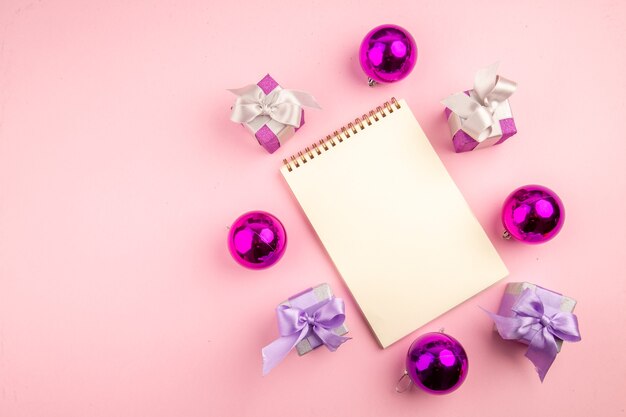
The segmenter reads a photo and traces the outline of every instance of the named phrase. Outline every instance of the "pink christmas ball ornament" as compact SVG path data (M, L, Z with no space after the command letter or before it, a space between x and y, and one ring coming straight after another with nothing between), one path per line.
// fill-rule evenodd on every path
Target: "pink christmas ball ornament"
M372 29L365 37L360 45L359 59L361 67L368 77L368 82L371 87L376 83L391 83L404 79L413 69L416 63L418 54L415 41L409 32L400 26L389 24L385 24Z
M562 201L555 192L546 187L538 185L526 185L515 190L506 198L502 210L502 222L505 229L503 237L507 239L511 237L524 243L533 244L545 243L555 237L563 226L565 218L565 211Z
M283 224L272 214L262 211L252 211L239 216L231 226L228 237L228 246L233 259L243 266L252 269L262 269L270 267L280 260L285 251L287 243L287 236Z

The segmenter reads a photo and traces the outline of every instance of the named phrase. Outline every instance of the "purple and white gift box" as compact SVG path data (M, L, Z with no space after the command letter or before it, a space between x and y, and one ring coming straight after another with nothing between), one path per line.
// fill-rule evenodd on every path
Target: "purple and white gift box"
M240 88L228 90L238 96L232 108L231 120L244 125L255 137L261 146L270 153L274 152L304 124L304 113L303 106L316 108L320 108L313 96L304 92L282 88L268 73L262 80L255 84Z
M478 71L475 77L473 89L452 95L441 102L446 106L445 112L451 132L454 148L457 153L488 147L502 143L518 132L516 127L508 99L516 89L516 83L496 74L498 62L486 68Z

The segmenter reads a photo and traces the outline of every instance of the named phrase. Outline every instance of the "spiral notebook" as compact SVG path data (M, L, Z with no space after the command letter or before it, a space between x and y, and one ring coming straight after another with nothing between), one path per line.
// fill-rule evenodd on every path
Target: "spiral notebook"
M506 276L509 272L434 150L405 101L392 99L282 162L281 172L364 315L383 349Z

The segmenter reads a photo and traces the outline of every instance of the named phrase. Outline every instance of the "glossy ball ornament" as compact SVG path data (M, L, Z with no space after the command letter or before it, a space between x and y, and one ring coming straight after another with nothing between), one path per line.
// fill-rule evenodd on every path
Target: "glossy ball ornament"
M283 225L276 217L269 213L261 211L253 211L244 214L237 218L230 229L228 237L228 245L231 255L237 262L245 267L252 269L263 269L269 267L277 262L283 255L285 251L287 242L287 236Z
M543 243L553 238L562 228L565 217L564 207L560 198L551 190L546 187L538 185L526 185L515 190L506 198L502 211L502 220L505 230L503 237L508 238L512 237L525 243L534 244Z
M359 58L362 69L369 78L368 83L372 86L375 82L386 83L396 82L406 77L415 66L418 54L415 42L411 34L400 26L386 24L374 28L366 35L361 44Z
M406 371L414 384L425 391L432 394L447 394L453 392L465 381L468 371L468 360L465 350L457 340L446 334L439 332L425 334L417 338L411 345L408 351L406 361Z

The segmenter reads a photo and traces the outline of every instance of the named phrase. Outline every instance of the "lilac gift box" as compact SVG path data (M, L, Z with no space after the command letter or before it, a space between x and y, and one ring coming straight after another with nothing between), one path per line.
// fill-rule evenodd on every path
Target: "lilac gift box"
M280 304L286 306L299 308L311 314L317 310L323 304L334 297L331 289L329 285L325 283L303 291L291 297ZM323 344L320 338L311 330L310 330L306 337L296 345L297 353L301 356L315 349ZM331 330L337 335L342 336L349 332L345 324L343 324Z
M493 116L498 122L490 128L482 132L478 136L474 137L462 129L464 120L447 107L444 110L449 126L451 132L454 149L458 153L470 151L500 144L502 143L517 133L516 127L508 99L502 102L494 111ZM463 92L468 96L476 98L475 90L470 90Z
M516 313L511 310L524 290L529 289L537 293L541 298L543 302L545 314L551 315L560 311L572 313L576 305L576 300L558 293L527 282L515 282L507 284L497 315L507 317L516 317ZM542 323L537 323L531 326L531 330L517 341L529 345L536 332L542 331L543 327ZM558 352L560 352L563 342L560 338L555 337ZM493 330L497 331L495 325Z
M301 118L299 126L295 127L290 125L283 124L265 115L258 116L253 120L246 123L242 123L255 137L261 146L262 146L270 153L275 152L283 143L294 135L296 131L304 125L304 110L301 110ZM267 95L276 90L282 90L282 87L268 74L256 84Z

